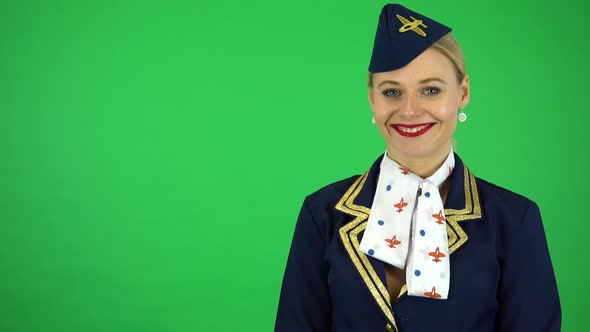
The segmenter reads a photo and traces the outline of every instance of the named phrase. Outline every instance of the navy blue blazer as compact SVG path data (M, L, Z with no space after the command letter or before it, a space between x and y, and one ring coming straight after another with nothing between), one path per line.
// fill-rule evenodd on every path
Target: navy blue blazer
M456 164L450 180L450 187L445 206L449 241L451 276L448 300L440 300L408 296L404 285L398 297L392 301L387 290L384 263L359 251L359 245L366 227L375 190L382 156L378 158L367 172L329 185L306 197L297 221L283 279L275 326L275 332L358 332L391 331L409 332L434 331L485 331L521 332L560 331L561 311L557 287L538 206L529 199L475 177L464 165L460 158L455 154Z

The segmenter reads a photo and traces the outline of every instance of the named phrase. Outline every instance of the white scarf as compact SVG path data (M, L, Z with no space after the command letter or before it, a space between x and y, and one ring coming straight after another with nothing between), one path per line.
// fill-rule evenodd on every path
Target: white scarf
M440 168L430 177L423 179L407 170L391 159L385 154L381 163L378 182L366 229L360 244L361 251L384 262L402 269L406 268L406 280L408 295L441 299L447 299L448 295L450 278L449 251L443 203L439 193L439 187L451 174L455 164L453 148Z

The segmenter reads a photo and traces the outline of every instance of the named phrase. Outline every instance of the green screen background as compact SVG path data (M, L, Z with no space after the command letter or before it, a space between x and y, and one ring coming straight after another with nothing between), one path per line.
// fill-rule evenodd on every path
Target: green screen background
M386 146L372 124L366 89L367 68L378 16L384 1L144 1L0 1L0 331L269 331L273 328L282 275L298 210L304 196L329 183L365 171ZM458 152L476 175L529 197L540 205L562 300L564 331L586 331L590 323L586 302L590 295L587 230L588 165L588 80L590 76L587 16L590 12L584 1L407 1L403 4L451 26L465 51L473 94L466 112L470 118L457 129Z

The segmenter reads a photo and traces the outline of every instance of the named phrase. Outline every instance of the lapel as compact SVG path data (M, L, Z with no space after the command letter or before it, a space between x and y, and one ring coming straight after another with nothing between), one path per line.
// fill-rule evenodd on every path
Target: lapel
M373 164L369 170L355 180L336 205L336 209L355 218L339 229L339 233L344 246L350 258L374 299L392 325L397 328L388 291L386 285L386 280L384 263L372 257L366 255L359 250L359 244L366 226L377 184L381 161L384 156L380 156ZM447 223L447 231L449 239L449 251L451 255L462 246L469 238L459 223L483 219L479 198L474 175L470 172L459 157L455 153L455 168L451 175L449 192L444 206ZM398 298L406 293L407 288L405 284L401 290Z

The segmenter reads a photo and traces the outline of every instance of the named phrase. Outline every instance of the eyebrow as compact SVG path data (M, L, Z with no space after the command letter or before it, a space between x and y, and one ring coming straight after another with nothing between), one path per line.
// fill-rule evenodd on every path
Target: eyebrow
M422 84L435 81L438 82L442 83L443 84L448 84L445 81L439 78L428 78L423 80L422 80L418 83Z
M445 81L439 78L428 78L420 81L418 82L421 84L423 84L435 81L443 84L447 84ZM400 85L402 84L397 81L389 80L385 80L378 85L378 87L380 87L385 84Z

